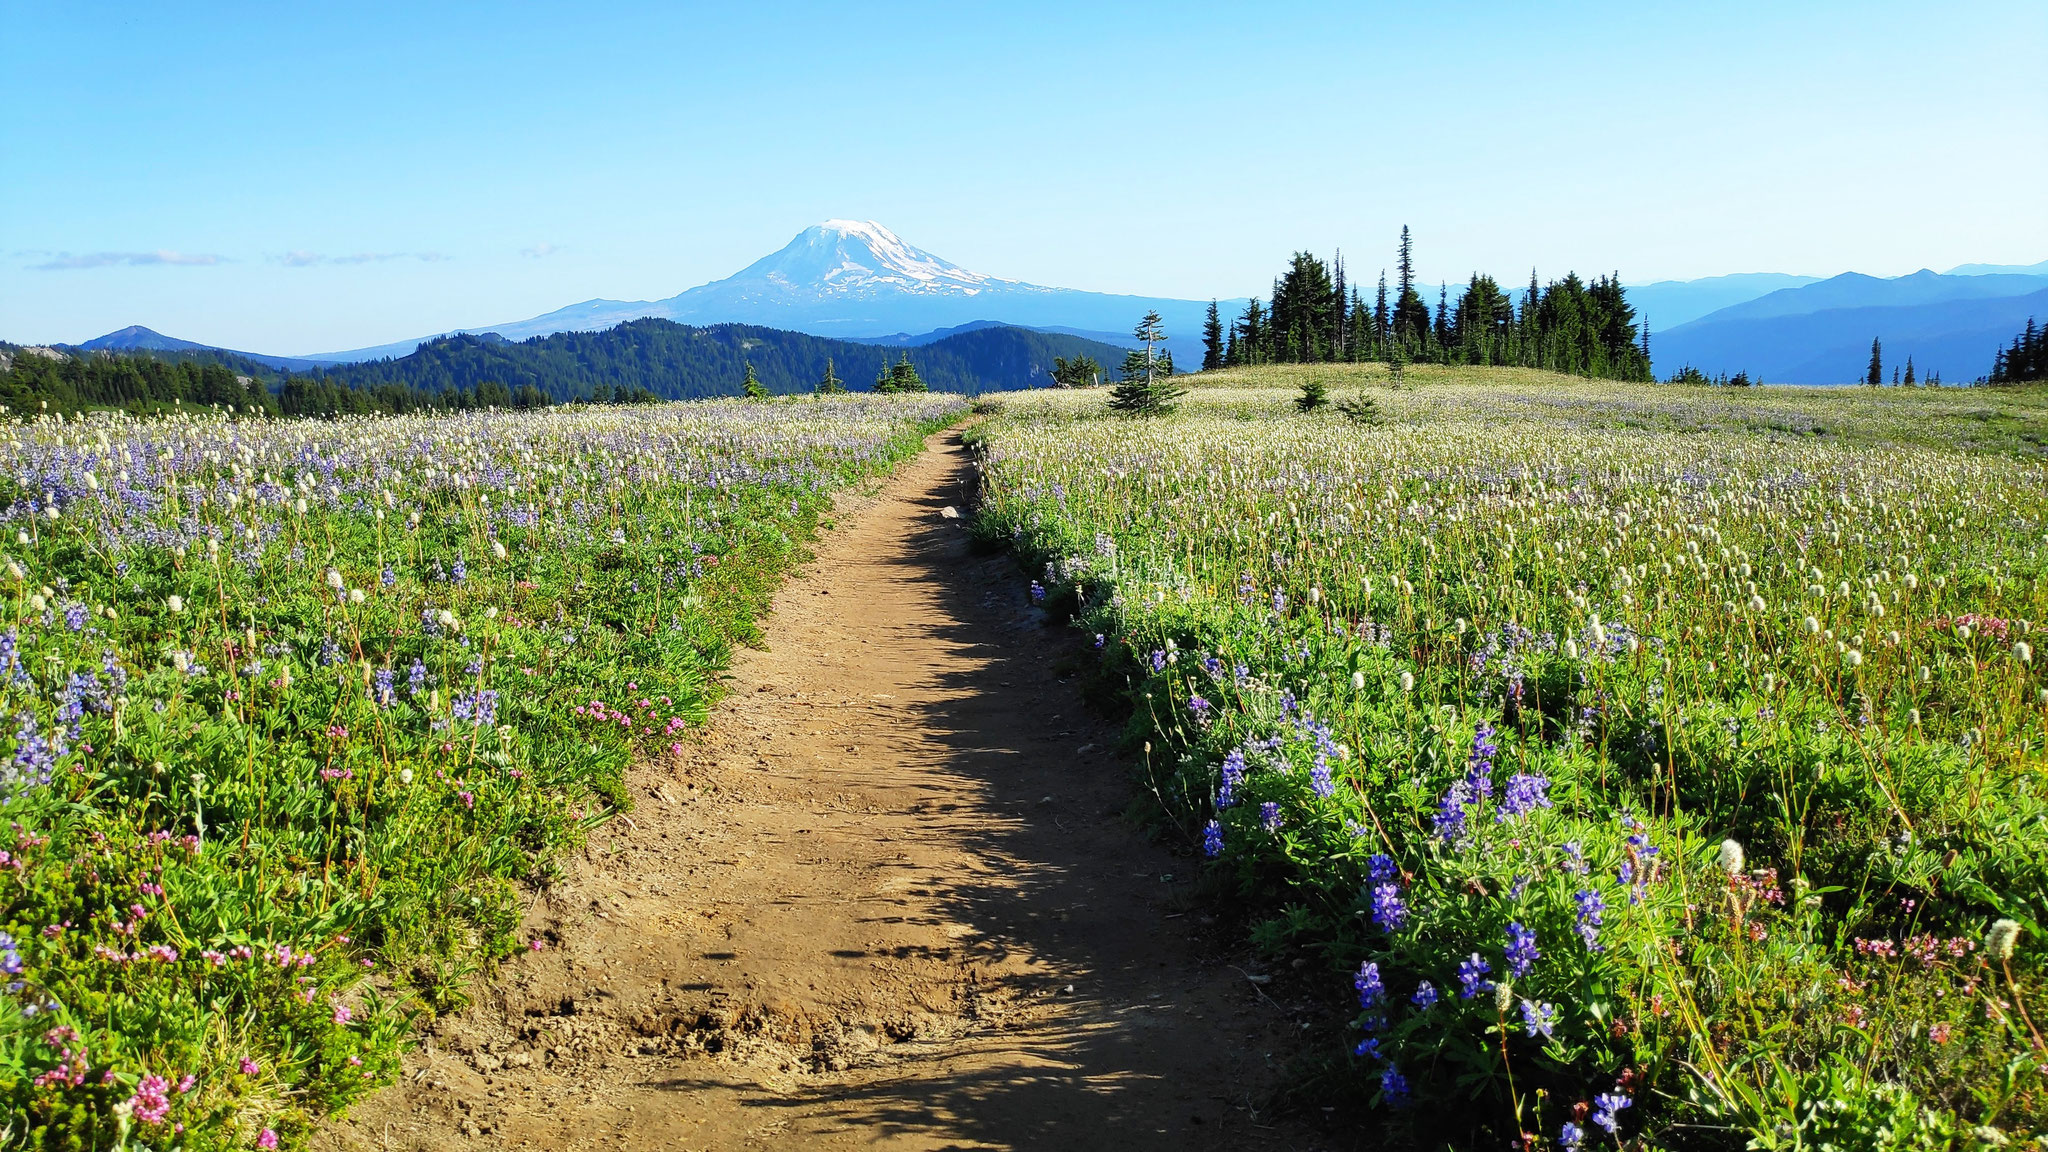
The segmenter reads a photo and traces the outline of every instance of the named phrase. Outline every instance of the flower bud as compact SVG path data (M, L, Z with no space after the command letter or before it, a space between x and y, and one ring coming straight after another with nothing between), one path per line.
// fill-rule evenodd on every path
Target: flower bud
M175 614L180 614L184 612L185 608L185 602L181 596L174 594L167 597L167 607L169 611Z
M2020 926L2012 919L2003 918L1996 921L1991 927L1986 938L1986 951L1994 958L2002 962L2011 960L2020 932Z
M1716 855L1716 866L1730 877L1735 877L1742 872L1745 861L1743 846L1737 841L1732 839L1725 839L1720 845Z

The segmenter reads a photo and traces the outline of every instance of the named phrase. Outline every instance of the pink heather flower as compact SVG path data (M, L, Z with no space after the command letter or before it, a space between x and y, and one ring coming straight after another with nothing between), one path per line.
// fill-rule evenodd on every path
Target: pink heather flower
M259 1063L246 1056L240 1059L239 1067L242 1074L248 1076L256 1076L260 1070Z
M351 1021L351 1010L345 1005L337 1003L334 1007L333 1022L338 1025L345 1025Z
M182 1095L190 1092L197 1083L197 1079L195 1075L189 1073L181 1077L177 1089L178 1093Z
M256 1147L260 1149L277 1149L279 1145L279 1138L274 1130L265 1127L259 1134L256 1140Z
M170 1107L168 1096L169 1084L163 1077L152 1074L142 1078L135 1092L128 1101L136 1117L145 1123L155 1125L164 1123L167 1119Z

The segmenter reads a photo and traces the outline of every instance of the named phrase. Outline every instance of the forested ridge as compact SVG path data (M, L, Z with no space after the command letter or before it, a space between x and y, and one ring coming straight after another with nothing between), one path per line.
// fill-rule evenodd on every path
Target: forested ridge
M817 390L830 365L850 390L900 389L907 373L934 391L974 392L1048 385L1056 362L1123 355L1123 350L1077 336L1010 327L979 328L908 350L746 325L689 326L648 318L597 332L568 332L516 342L491 334L449 336L426 342L408 356L289 374L226 351L148 350L121 353L0 345L0 405L23 412L119 408L141 413L187 405L226 406L294 416L535 407L564 402L630 403L723 396L784 394Z
M932 391L969 392L1048 385L1055 357L1122 355L1123 350L1081 337L1012 327L977 329L911 349L852 342L751 325L727 324L697 327L660 319L641 319L598 332L565 332L514 343L495 336L452 336L432 341L400 359L339 366L316 373L315 379L357 388L402 385L431 391L475 387L485 381L537 389L556 402L586 399L605 386L647 391L663 399L688 399L738 394L750 365L760 385L772 394L811 392L824 376L828 358L853 390L863 390L906 354Z

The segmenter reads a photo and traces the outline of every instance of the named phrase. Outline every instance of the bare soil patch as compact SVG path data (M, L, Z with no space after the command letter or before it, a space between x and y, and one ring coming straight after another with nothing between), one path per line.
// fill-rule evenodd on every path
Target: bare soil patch
M528 933L550 945L503 965L466 1012L436 1022L399 1083L320 1134L323 1150L501 1147L719 1149L857 1146L897 1149L1315 1148L1319 1141L1258 1111L1307 1021L1246 979L1248 960L1223 953L1191 892L1193 862L1152 845L1122 817L1132 794L1109 731L1060 676L1076 663L1073 639L1041 625L1008 558L972 556L961 522L941 514L972 496L972 467L955 434L943 434L874 493L846 497L812 564L778 594L764 649L738 657L726 698L683 758L643 763L632 778L637 809L606 827L529 912Z

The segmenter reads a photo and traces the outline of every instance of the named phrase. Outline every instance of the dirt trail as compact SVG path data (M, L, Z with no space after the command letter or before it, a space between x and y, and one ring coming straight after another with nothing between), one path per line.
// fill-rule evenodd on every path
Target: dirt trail
M870 496L847 496L807 571L782 589L767 627L769 649L740 654L727 698L683 761L645 763L631 777L638 808L594 835L590 849L530 912L527 931L556 943L508 963L467 1012L439 1021L397 1085L320 1135L325 1150L489 1146L719 1149L869 1146L895 1149L1312 1148L1315 1141L1254 1111L1302 1026L1214 950L1188 894L1190 863L1150 845L1120 817L1131 796L1105 730L1058 675L1074 661L1072 640L1037 623L1009 559L970 556L962 524L941 514L969 499L972 465L950 432Z

